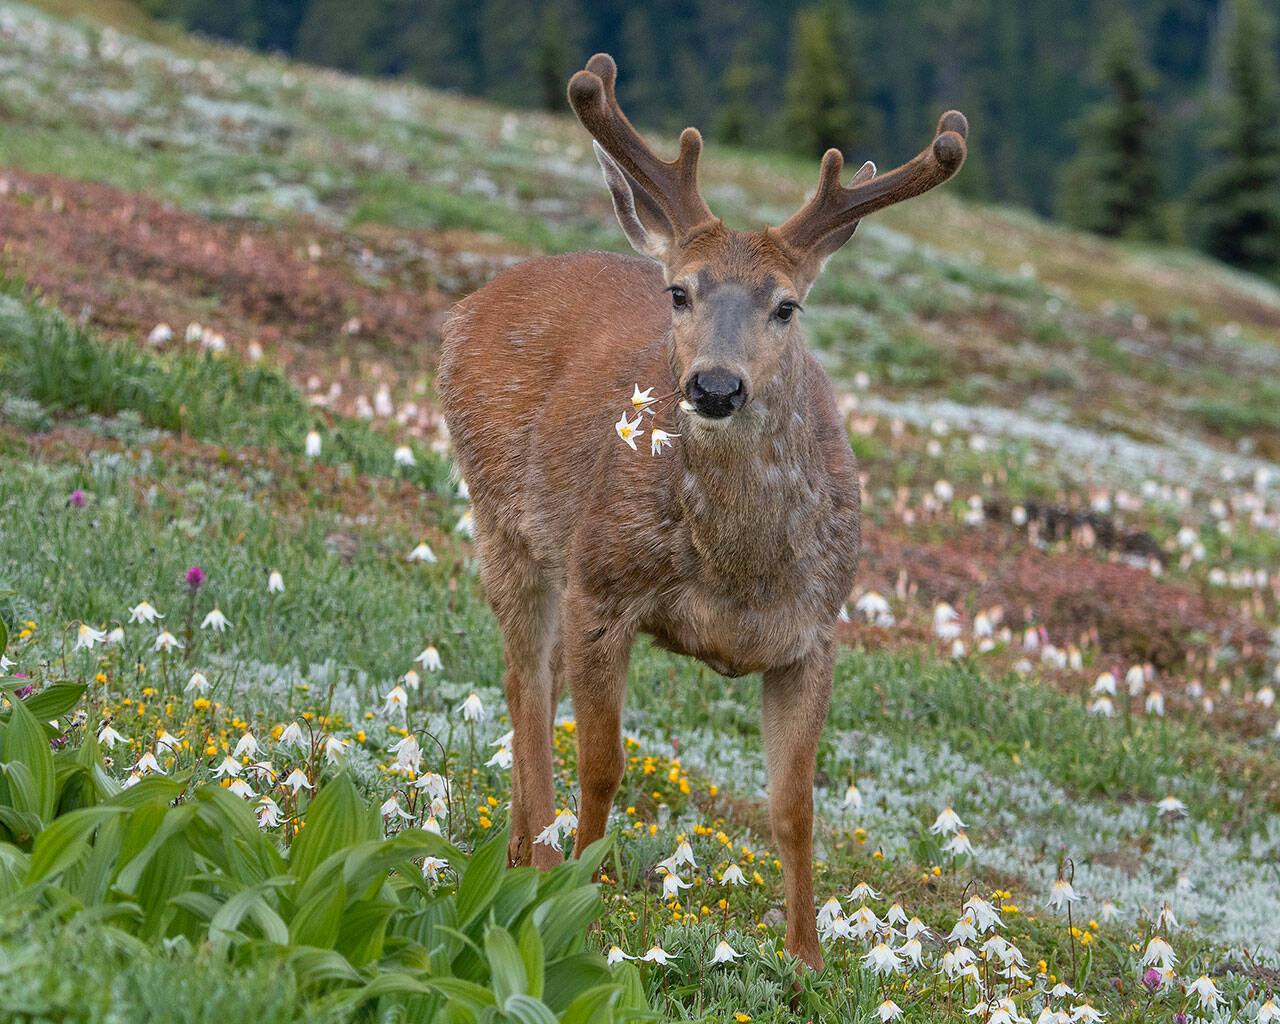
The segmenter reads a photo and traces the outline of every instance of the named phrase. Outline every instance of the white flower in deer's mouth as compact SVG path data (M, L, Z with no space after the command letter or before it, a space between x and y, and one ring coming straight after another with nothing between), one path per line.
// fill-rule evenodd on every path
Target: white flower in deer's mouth
M651 432L651 455L655 456L659 454L664 446L671 446L673 438L681 436L679 433L671 433L655 427Z
M635 384L631 401L634 407L638 410L642 410L653 403L652 391L652 387L647 388L642 392L637 384Z
M629 421L625 411L615 425L618 435L632 450L636 450L636 438L645 432L635 429L641 424L641 418L638 414L634 422Z

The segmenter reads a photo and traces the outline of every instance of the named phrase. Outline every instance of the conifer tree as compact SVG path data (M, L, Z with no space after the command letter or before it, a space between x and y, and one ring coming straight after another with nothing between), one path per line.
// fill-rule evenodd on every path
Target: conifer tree
M1122 16L1112 27L1097 70L1107 92L1105 97L1086 111L1077 128L1079 142L1076 156L1065 165L1059 184L1060 210L1065 220L1102 235L1149 239L1161 237L1162 184L1156 146L1156 116L1151 97L1155 82L1154 73L1145 65L1132 21Z
M867 127L866 118L860 118L857 105L859 84L851 56L853 49L845 13L836 2L829 0L820 6L798 10L792 22L791 59L785 86L785 133L793 149L803 154L818 155L833 147L848 153L855 144L866 141Z
M1228 11L1229 22L1223 56L1227 95L1220 128L1213 139L1215 153L1198 184L1195 207L1201 245L1212 255L1235 266L1272 277L1280 277L1280 84L1274 45L1274 28L1256 0L1234 0Z

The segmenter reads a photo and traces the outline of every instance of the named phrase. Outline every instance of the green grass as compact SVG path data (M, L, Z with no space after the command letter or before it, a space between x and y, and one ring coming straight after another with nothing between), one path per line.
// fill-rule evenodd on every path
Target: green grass
M181 943L158 949L108 927L63 923L51 914L8 919L0 930L0 1005L4 1019L13 1024L113 1024L120 1021L162 1020L176 1024L223 1024L230 1020L254 1021L263 1024L333 1024L350 1019L350 1014L325 1009L300 994L297 974L285 957L264 957L251 965L237 966L212 953Z
M106 341L51 310L21 299L22 283L12 279L0 283L0 387L11 396L31 401L52 412L82 412L110 418L125 410L137 415L145 426L191 436L201 441L300 451L311 428L324 428L326 436L321 462L348 464L356 473L389 477L405 476L421 486L443 486L448 473L439 457L421 448L416 453L418 467L398 472L389 440L362 423L346 421L329 431L323 414L309 407L293 386L272 366L243 363L182 345L171 355L154 354L128 341Z

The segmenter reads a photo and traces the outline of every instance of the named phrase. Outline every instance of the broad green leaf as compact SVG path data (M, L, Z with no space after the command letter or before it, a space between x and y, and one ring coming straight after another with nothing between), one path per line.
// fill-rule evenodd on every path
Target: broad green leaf
M109 799L109 804L132 810L154 801L162 807L176 800L184 790L187 776L173 778L154 775L146 777L127 789L122 789Z
M29 856L12 844L0 842L0 897L7 897L17 892L22 886L29 872Z
M289 861L290 873L304 881L326 858L339 851L375 837L370 834L368 807L347 775L343 774L324 785L306 811L305 825L292 844Z
M649 1006L642 976L635 964L625 962L614 967L612 973L615 980L621 984L621 994L617 1004L618 1011L631 1010L641 1014L648 1012Z
M42 828L43 824L37 815L31 812L19 811L10 806L0 804L0 827L6 828L14 839L28 839L36 835Z
M170 838L184 829L196 817L196 807L184 804L172 808L156 805L146 806L135 811L130 822L130 831L134 834L127 837L125 846L120 855L123 863L114 880L114 886L122 892L130 894L136 893L139 880L157 852ZM136 844L139 832L144 830L149 834L143 847L131 856L132 849ZM154 824L157 810L161 813L158 825Z
M210 921L223 905L207 893L194 891L186 891L173 897L171 903L186 910L204 921Z
M512 994L528 994L528 979L520 950L508 931L498 926L491 926L485 929L484 944L485 956L490 968L490 984L494 991L496 1003L503 1007Z
M380 972L377 977L362 988L359 993L362 1000L378 998L387 995L411 994L422 995L432 994L433 990L429 981L415 978L406 973L397 971Z
M330 883L319 887L306 898L299 901L289 924L289 939L293 944L312 946L328 949L333 947L338 937L340 924L347 899L347 888L343 882L340 868L336 871L324 872Z
M256 887L234 894L214 915L209 924L209 938L215 948L224 951L237 932L242 921L248 916L258 925L266 939L280 945L287 945L289 940L288 928L266 901L261 890Z
M502 1004L503 1010L508 1017L519 1024L557 1024L557 1018L545 1004L527 994L516 994L511 996Z
M343 912L335 948L356 966L360 967L381 957L387 922L396 909L396 905L388 901L370 900L349 904Z
M427 985L450 1000L455 1000L475 1011L479 1011L496 1003L491 989L461 978L443 977L432 977L425 980Z
M7 649L9 633L6 625L3 619L0 619L0 655L3 655Z
M343 877L351 892L364 892L369 886L385 879L388 871L401 866L406 862L425 856L434 856L457 860L463 859L461 852L439 836L422 830L408 829L393 838L365 843L348 852L344 859Z
M538 895L540 870L532 867L514 867L506 870L502 877L499 889L491 903L494 922L510 929L516 921L535 901Z
M90 837L102 822L124 813L123 808L107 806L97 806L79 809L60 816L36 837L27 878L28 883L38 882L56 874L77 861L88 852L91 846Z
M314 985L324 982L346 982L357 984L364 980L345 958L331 949L320 949L304 947L291 950L287 957L287 961L298 973L301 981L306 985Z
M606 835L590 844L583 852L582 856L566 862L565 869L574 871L579 885L593 884L598 871L614 844L614 837L612 833L606 833Z
M25 707L28 712L40 723L59 717L77 705L87 688L82 684L60 682L45 688L22 701L14 703Z
M582 948L588 926L599 917L602 907L598 889L592 885L585 885L558 894L538 905L534 912L533 917L541 932L546 955L549 962Z
M531 917L525 919L519 933L518 945L528 981L528 993L536 999L542 999L545 975L545 959L541 936Z
M4 755L15 799L14 806L21 811L27 811L39 815L44 822L52 819L55 803L55 771L53 758L46 731L21 700L13 703L12 716L6 735ZM25 775L16 771L19 766L26 767Z
M543 1000L555 1013L563 1012L584 989L612 982L612 977L602 956L594 952L582 952L547 963Z
M187 879L194 868L194 858L184 835L175 831L149 857L145 868L138 878L135 898L145 914L145 929L152 935L162 934L175 911L170 901L187 888Z
M490 903L499 890L505 869L508 839L504 830L479 846L468 860L457 890L457 906L458 928L465 930L478 918L487 913Z
M622 994L622 986L616 982L593 987L580 993L560 1016L560 1024L610 1024L613 1018L613 1007Z

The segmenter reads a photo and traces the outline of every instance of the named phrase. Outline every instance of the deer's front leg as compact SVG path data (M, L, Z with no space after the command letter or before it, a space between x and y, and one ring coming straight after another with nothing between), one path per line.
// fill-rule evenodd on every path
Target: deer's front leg
M574 856L579 857L588 845L604 835L612 803L625 769L621 734L621 712L634 630L620 622L604 620L594 602L583 593L571 591L566 595L561 643L562 668L572 697L576 724L580 801Z
M834 657L831 642L825 642L805 657L785 667L765 672L763 686L763 734L768 766L771 821L782 865L786 904L786 949L817 970L823 966L817 935L812 876L813 784L817 745L827 715L833 679Z

